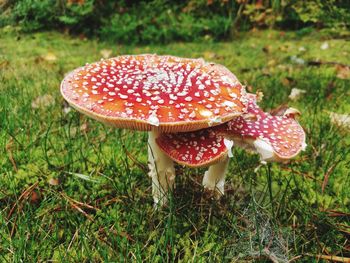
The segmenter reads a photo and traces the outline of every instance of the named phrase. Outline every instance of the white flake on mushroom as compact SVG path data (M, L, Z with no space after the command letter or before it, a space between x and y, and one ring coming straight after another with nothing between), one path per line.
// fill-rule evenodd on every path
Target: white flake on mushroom
M159 126L160 121L159 120L155 111L154 110L148 118L148 123L149 123L154 126Z

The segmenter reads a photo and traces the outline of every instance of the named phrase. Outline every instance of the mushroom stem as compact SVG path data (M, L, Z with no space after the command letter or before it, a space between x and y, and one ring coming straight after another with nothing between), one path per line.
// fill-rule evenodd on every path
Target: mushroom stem
M215 190L215 197L220 198L224 193L225 175L228 168L229 159L227 155L222 161L213 165L206 171L204 175L202 185L203 183L204 188L211 190Z
M148 141L148 155L149 175L152 179L152 193L155 205L163 205L167 203L167 196L168 192L174 188L175 176L175 170L173 160L169 158L166 154L164 154L158 146L155 139L159 136L159 132L155 131L150 131Z

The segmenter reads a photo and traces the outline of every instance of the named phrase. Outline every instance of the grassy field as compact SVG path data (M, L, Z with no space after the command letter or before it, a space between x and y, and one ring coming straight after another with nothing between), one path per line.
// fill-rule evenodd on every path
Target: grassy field
M0 35L0 262L97 262L101 261L118 262L171 262L175 261L192 262L288 261L319 262L332 255L333 259L350 258L350 137L347 125L335 125L330 117L330 113L350 114L350 92L349 71L340 64L350 64L350 43L343 39L334 39L318 33L300 37L293 33L282 33L274 31L256 32L240 36L239 40L225 43L177 43L161 46L139 46L113 45L101 42L68 37L57 33L43 33L21 35L3 30ZM300 110L302 114L299 119L307 134L308 149L289 164L275 164L260 166L258 157L236 148L230 164L226 187L226 195L218 202L200 186L204 169L190 169L177 166L176 188L167 207L157 211L152 208L151 182L147 174L147 134L107 127L68 108L59 92L60 82L67 72L88 62L99 60L106 53L115 56L122 54L148 53L169 54L188 57L200 57L223 64L233 71L250 92L261 90L265 95L261 106L267 111L286 103ZM293 87L307 91L298 100L292 101L288 97Z

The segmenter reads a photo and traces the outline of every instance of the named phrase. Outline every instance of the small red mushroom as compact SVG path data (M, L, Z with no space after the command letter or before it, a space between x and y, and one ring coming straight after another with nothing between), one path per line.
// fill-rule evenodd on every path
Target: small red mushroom
M228 165L228 153L231 157L231 152L232 142L217 134L214 128L208 128L193 132L168 134L164 133L159 136L156 141L160 149L166 153L170 158L180 164L192 167L203 167L211 165L210 167L203 177L203 184L205 188L215 191L217 198L224 194L224 178Z
M143 131L149 131L149 156L150 176L152 177L153 195L155 203L167 201L164 197L169 188L173 187L175 172L172 160L160 150L155 142L159 132L184 132L193 131L221 124L242 114L246 109L247 100L245 90L234 75L223 66L206 62L201 59L190 59L171 56L162 56L146 54L121 56L86 65L71 72L63 80L61 86L61 93L71 106L91 117L115 127L133 129Z
M214 129L209 128L193 132L181 133L164 133L156 139L158 146L172 159L178 163L184 165L191 167L205 167L217 162L226 157L227 153L227 149L224 143L224 138L216 133Z
M295 157L297 155L306 147L305 138L305 133L303 129L295 119L295 115L301 114L296 110L292 108L287 109L282 116L274 116L261 110L256 103L256 96L252 94L249 94L248 103L248 108L247 113L228 122L225 126L221 126L218 129L218 134L222 134L226 138L232 139L237 143L242 143L255 149L260 155L262 160L267 161L272 161L283 162Z

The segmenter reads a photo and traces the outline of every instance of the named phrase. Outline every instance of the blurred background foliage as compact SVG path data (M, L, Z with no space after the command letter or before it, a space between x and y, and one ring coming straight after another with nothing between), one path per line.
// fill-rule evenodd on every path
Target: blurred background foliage
M89 37L97 37L103 40L132 44L148 43L166 43L172 41L192 41L200 39L211 40L225 40L234 38L237 32L258 28L274 28L284 30L308 30L324 28L348 29L350 22L350 0L310 0L306 1L294 0L189 0L185 1L155 0L148 1L136 0L19 0L1 0L0 5L0 27L11 26L22 32L31 32L41 30L59 30L71 34L78 34Z

